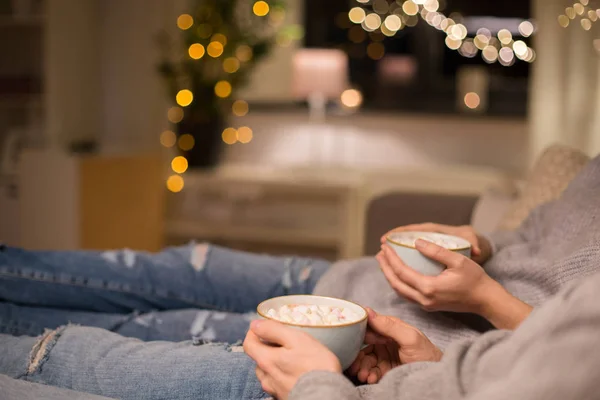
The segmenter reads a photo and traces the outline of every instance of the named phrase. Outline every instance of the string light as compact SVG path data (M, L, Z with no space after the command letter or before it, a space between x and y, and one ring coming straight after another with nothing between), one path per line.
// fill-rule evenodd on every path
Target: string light
M236 50L235 54L238 59L242 62L247 62L251 60L253 56L253 53L252 48L246 45L240 45Z
M222 134L222 139L226 144L231 145L237 142L237 130L234 128L230 127L225 129Z
M243 100L237 100L233 103L232 107L232 111L235 116L242 117L246 115L249 111L249 106L247 102Z
M192 16L188 14L183 14L179 16L177 20L177 24L178 28L182 30L186 30L192 27L194 20Z
M227 40L226 36L220 33L217 33L213 35L211 39L212 42L218 42L222 44L223 46L223 47L227 45Z
M178 156L172 159L171 166L172 169L175 173L182 174L187 171L188 167L188 162L186 158L182 156Z
M230 73L234 73L238 71L240 67L240 62L237 58L233 57L229 57L224 60L223 64L223 68L225 72Z
M166 185L169 191L174 192L172 193L177 193L182 191L184 187L184 182L183 177L182 177L178 175L171 175L167 180Z
M253 6L253 10L254 14L261 17L266 16L269 12L270 9L268 4L264 1L260 0L261 1L256 1Z
M417 24L419 17L435 28L446 33L445 43L449 49L456 50L462 55L470 58L474 57L481 51L481 55L487 63L500 62L505 66L513 65L515 60L513 46L515 32L507 29L501 29L497 31L497 38L492 36L490 30L485 28L480 28L475 36L470 38L467 27L461 23L462 17L459 13L450 14L449 18L440 11L440 0L398 0L394 2L375 0L356 0L361 6L351 8L348 14L348 19L366 32L379 34L383 36L391 37L406 26L413 26ZM535 25L530 21L525 20L518 23L518 34L525 38L529 37L535 33ZM516 46L522 56L517 58L531 63L535 57L526 57L527 54L536 54L526 44L523 49L521 44ZM354 27L349 30L348 35L351 42L359 43L365 40ZM367 51L369 57L376 59L384 52L372 51L378 47L371 47L371 52ZM572 8L573 15L578 13L585 14L586 10L579 7ZM588 18L582 25L585 29L591 26L592 18ZM371 3L371 13L364 6ZM500 51L504 48L508 48L502 52L504 58L499 57ZM595 18L600 20L600 12Z
M207 53L212 57L217 58L223 54L224 49L223 44L217 41L213 41L208 45L207 49Z
M182 107L186 107L190 105L192 103L193 99L193 94L190 90L186 89L183 89L178 92L176 96L176 101L178 105Z
M182 108L178 107L171 107L168 111L167 116L169 121L172 123L176 124L182 121L184 116L184 112Z
M241 127L237 130L236 135L237 141L238 141L243 144L247 144L251 141L253 137L253 133L252 129L246 126L242 126L244 127Z
M468 92L464 97L464 102L466 106L470 109L477 109L480 105L481 102L480 97L477 93L473 92Z
M570 25L570 21L580 17L580 22L581 28L588 31L592 28L593 23L600 19L600 9L595 9L589 8L589 0L581 0L566 8L564 14L558 16L558 23L561 27L566 28Z
M184 151L188 151L192 149L195 145L195 141L194 137L190 134L185 134L181 135L178 141L178 145L181 150Z
M362 104L363 98L362 93L355 89L346 89L341 95L340 99L341 103L344 107L352 109L357 108Z
M166 130L161 133L160 137L160 141L161 145L167 148L170 148L174 146L176 142L177 138L175 133L169 130Z
M223 80L218 82L215 86L214 91L217 96L221 98L226 98L230 96L232 91L232 87L230 83L226 81Z
M205 53L205 49L203 45L198 43L194 43L189 47L188 52L189 56L193 59L197 60L202 58L203 57Z

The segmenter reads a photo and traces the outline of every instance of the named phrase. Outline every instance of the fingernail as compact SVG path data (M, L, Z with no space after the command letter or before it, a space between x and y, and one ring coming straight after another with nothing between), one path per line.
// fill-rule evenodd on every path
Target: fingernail
M373 318L377 317L377 313L375 311L368 307L366 307L366 308L369 318Z
M429 245L428 241L421 239L417 239L415 242L415 247L419 249L423 249L427 247Z
M253 320L250 325L251 329L258 329L262 323L264 321L260 320Z

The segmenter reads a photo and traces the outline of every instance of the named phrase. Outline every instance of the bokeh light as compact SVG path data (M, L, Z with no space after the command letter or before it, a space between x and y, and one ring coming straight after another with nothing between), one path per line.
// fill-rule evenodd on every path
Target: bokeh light
M252 129L246 126L244 126L237 129L237 135L236 137L238 142L245 144L249 143L253 138L253 133Z
M184 117L184 112L182 108L180 107L171 107L168 111L167 116L169 121L173 123L178 123L182 121Z
M381 18L378 14L374 13L373 13L366 15L365 19L363 23L366 28L370 31L373 31L377 29L381 26Z
M362 93L355 89L346 89L341 95L340 100L342 105L347 108L357 108L361 106L363 99Z
M177 193L182 191L184 187L184 181L182 177L178 175L171 175L167 180L166 185L169 191L174 192L172 193Z
M223 67L224 71L230 73L234 73L238 71L240 67L240 62L237 58L233 57L229 57L225 59L223 63Z
M167 130L166 130L161 133L160 137L160 141L161 145L165 147L170 148L174 146L177 140L176 135L173 131Z
M497 61L498 57L498 51L496 47L495 46L487 45L482 51L482 56L484 60L488 63L493 63Z
M186 89L183 89L178 92L176 96L176 101L178 105L182 107L186 107L190 105L192 103L193 99L193 94L190 90Z
M194 21L192 16L188 14L183 14L178 17L177 22L177 26L182 30L186 30L192 27Z
M389 30L393 32L393 31L397 31L401 29L402 25L402 23L401 18L396 15L390 15L388 16L387 16L384 22L384 26Z
M416 15L418 13L419 9L418 5L413 1L412 0L408 0L403 3L402 8L402 9L407 15L412 16Z
M374 60L378 60L382 58L385 54L385 48L383 44L379 42L372 42L374 43L370 43L367 47L367 53L368 57Z
M183 174L188 168L188 162L186 158L182 156L178 156L173 159L171 163L171 167L173 171L179 174Z
M178 145L181 150L186 151L192 150L195 144L195 140L194 137L190 134L184 134L182 135L181 135L178 141Z
M217 96L221 98L226 98L230 96L232 91L232 87L230 83L226 81L223 80L218 82L215 86L214 91Z
M568 26L570 22L569 18L565 15L560 15L558 18L558 22L560 26L564 28L568 27Z
M473 92L468 92L464 97L464 102L466 106L470 109L477 109L480 105L480 101L481 103L480 97L477 93Z
M223 47L227 45L227 40L226 36L220 33L217 33L213 35L211 39L212 42L218 42L222 44L223 46Z
M231 145L237 142L237 131L235 128L229 127L224 130L222 134L222 140L227 144Z
M360 7L354 7L349 11L348 16L349 20L356 24L359 24L363 22L366 16L366 13L364 9Z
M243 100L237 100L233 103L232 107L232 111L235 116L241 117L246 116L249 111L249 106L247 102Z
M534 31L534 27L532 23L529 21L524 21L519 24L518 29L521 35L525 37L528 37L532 35Z
M205 49L203 45L198 43L194 43L189 47L188 52L190 57L195 60L199 59L203 57L205 53Z
M220 57L223 53L224 49L223 44L217 41L214 41L209 44L207 48L207 52L211 57L216 58Z
M266 16L269 12L270 8L267 2L260 0L255 2L253 6L253 10L254 14L261 17Z
M516 54L520 57L524 57L527 53L527 46L523 41L519 40L513 43L513 49L515 53Z
M237 58L242 62L247 62L251 60L253 56L253 53L252 48L246 45L242 45L237 48L235 53Z

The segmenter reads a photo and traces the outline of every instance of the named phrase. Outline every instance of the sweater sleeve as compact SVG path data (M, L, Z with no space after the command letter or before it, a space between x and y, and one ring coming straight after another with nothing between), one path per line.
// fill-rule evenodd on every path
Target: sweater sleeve
M288 400L321 400L326 399L349 400L361 400L362 398L357 388L346 378L340 374L323 371L314 371L303 375L296 384L290 394Z

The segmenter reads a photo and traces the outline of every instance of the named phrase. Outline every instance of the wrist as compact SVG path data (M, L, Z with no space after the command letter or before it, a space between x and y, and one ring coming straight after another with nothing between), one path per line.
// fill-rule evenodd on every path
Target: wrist
M513 330L517 328L523 320L525 320L533 308L512 295L499 283L491 279L482 291L482 298L476 313L487 320L498 329L504 329Z
M472 312L489 320L489 318L494 312L498 299L502 298L505 291L501 285L486 274L483 279L474 292L473 297L473 307Z

